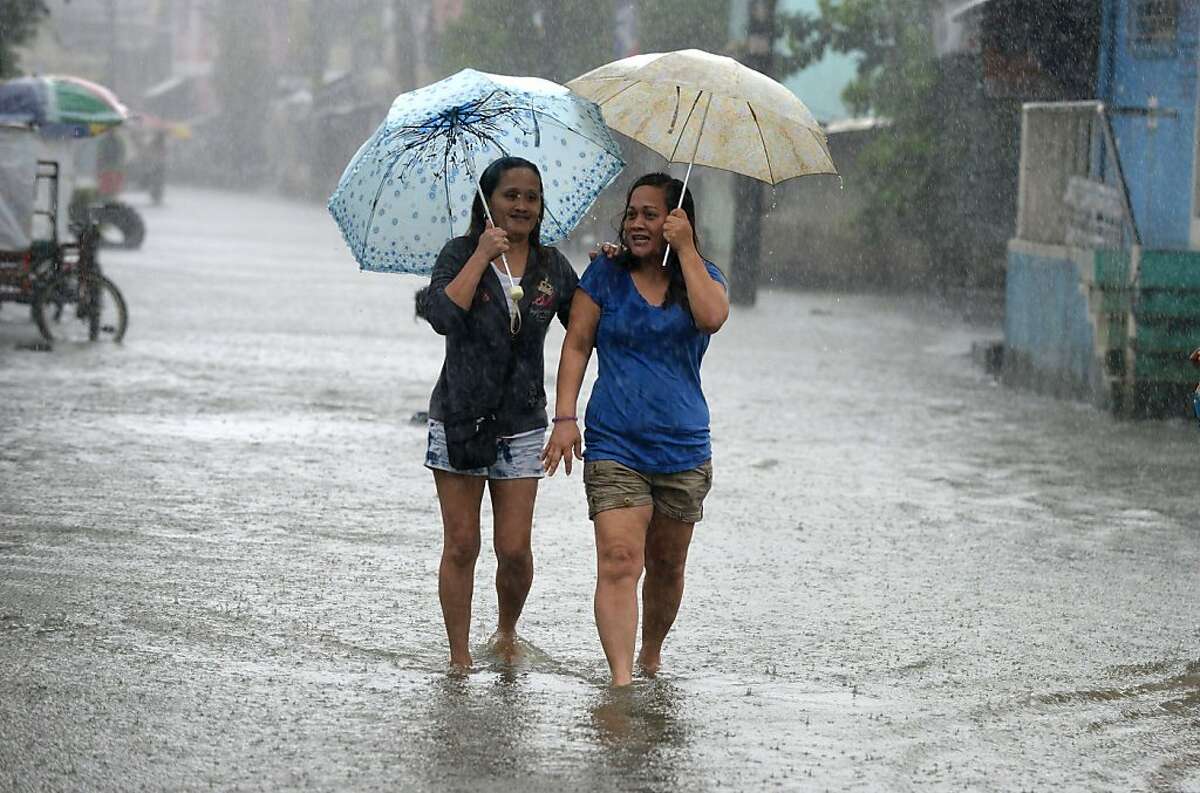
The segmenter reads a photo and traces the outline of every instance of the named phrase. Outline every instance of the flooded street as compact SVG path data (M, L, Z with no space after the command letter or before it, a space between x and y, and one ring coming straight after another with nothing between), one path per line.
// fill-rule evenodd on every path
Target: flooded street
M211 790L216 789L609 791L830 790L1200 790L1200 431L1185 422L1123 423L1087 407L1000 388L969 360L970 343L999 336L998 328L964 324L955 313L905 298L766 292L754 310L736 310L706 357L704 379L713 418L715 485L691 552L687 593L657 681L613 693L592 620L594 549L579 475L543 482L533 530L536 578L521 625L530 658L515 670L480 662L468 680L449 678L436 579L442 532L430 474L424 467L425 426L409 419L424 409L441 361L441 339L412 316L417 277L359 273L323 207L178 189L161 209L145 206L148 242L139 252L104 252L105 269L128 299L131 325L122 347L20 348L38 337L24 306L0 310L0 790ZM473 642L481 643L495 626L494 561L486 532L477 574ZM548 338L547 375L552 380L562 329Z

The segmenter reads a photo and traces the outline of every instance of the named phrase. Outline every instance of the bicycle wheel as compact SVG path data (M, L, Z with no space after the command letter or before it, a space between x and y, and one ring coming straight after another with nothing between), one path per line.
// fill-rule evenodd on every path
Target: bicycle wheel
M59 274L44 284L34 297L33 316L41 333L46 340L75 342L92 341L121 342L127 327L127 309L123 296L112 282L102 275L92 273L81 277L72 271Z

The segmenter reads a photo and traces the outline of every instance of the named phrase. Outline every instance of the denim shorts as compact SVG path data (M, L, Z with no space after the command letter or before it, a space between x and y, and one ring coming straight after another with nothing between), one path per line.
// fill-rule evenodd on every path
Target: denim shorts
M471 469L456 469L449 462L444 425L441 421L429 418L427 452L425 462L427 468L471 476L485 477L489 479L505 479L542 478L544 473L540 457L545 441L545 427L510 437L497 438L497 459L491 466Z

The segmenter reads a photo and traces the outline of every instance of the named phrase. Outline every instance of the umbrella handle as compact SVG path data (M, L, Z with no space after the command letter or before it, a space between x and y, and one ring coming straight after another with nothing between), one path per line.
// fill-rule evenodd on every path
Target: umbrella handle
M702 119L701 126L698 133L692 156L685 175L678 205L676 209L681 208L686 194L687 187L697 154L699 145L705 126L709 109L711 105L712 94L710 93ZM672 247L668 244L665 249L661 267L665 268L667 264L671 248ZM681 139L686 129L686 120L684 130L681 130L680 137Z
M695 152L691 164L690 162L686 173L677 209L681 208L694 162ZM666 247L661 267L666 268L671 248L669 244Z

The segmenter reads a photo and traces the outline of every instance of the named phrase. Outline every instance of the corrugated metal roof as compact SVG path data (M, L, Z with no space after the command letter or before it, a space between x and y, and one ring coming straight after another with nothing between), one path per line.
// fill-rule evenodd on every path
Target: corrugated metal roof
M827 135L833 135L851 132L867 131L880 128L886 128L892 126L892 119L885 117L871 116L845 119L825 124L824 129Z
M991 0L964 0L959 6L950 10L948 15L951 20L956 19L964 15L979 9Z

